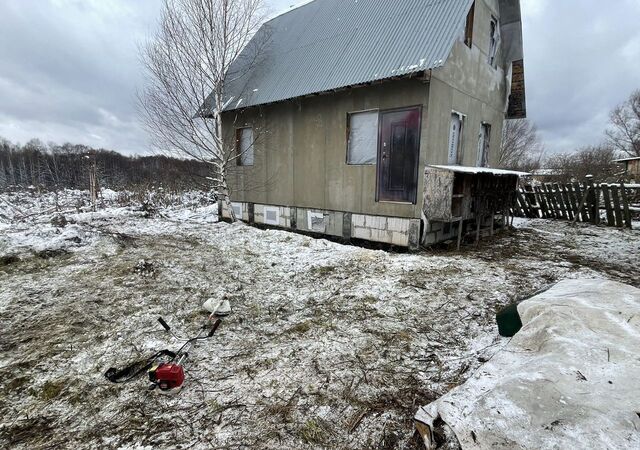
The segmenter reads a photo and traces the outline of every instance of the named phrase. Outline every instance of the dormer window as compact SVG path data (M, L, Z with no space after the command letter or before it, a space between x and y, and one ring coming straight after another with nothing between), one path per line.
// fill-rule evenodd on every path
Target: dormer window
M490 36L489 51L488 62L492 67L496 67L497 54L500 42L500 32L499 23L497 19L492 16L490 24Z
M471 48L472 48L473 40L473 28L474 24L475 6L475 1L471 7L466 19L464 44Z

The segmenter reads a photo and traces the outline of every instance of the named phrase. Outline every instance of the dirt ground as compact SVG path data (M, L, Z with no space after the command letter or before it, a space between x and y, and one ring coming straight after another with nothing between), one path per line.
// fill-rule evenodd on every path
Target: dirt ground
M94 213L65 213L66 226L51 225L52 213L16 218L0 225L0 447L30 449L53 448L343 448L420 449L411 419L417 410L466 380L507 341L498 337L494 316L497 309L562 278L603 277L640 286L640 233L547 221L518 221L517 227L460 252L430 251L408 254L363 249L281 231L261 230L240 224L216 224L213 207L172 207L150 214L137 208L112 206ZM108 367L121 366L164 349L180 346L155 321L160 314L178 331L195 335L206 314L200 306L207 298L229 298L234 310L212 339L196 346L186 364L187 378L183 392L171 397L149 392L144 377L127 384L112 385L102 375Z

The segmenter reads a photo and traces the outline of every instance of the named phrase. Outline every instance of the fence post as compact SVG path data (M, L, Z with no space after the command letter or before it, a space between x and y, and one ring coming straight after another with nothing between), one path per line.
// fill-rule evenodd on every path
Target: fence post
M628 199L625 186L623 182L620 183L620 188L623 206L624 221L627 228L632 229L632 223Z
M597 225L599 222L599 208L597 202L597 197L596 189L593 182L593 175L587 175L587 183L589 192L588 195L588 202L589 212L591 219L591 223Z

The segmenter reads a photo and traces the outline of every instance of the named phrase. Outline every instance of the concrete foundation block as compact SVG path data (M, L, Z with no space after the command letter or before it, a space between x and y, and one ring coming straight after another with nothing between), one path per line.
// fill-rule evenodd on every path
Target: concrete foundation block
M354 226L361 227L365 227L365 216L363 215L357 214L353 214L352 217L352 223Z
M361 227L352 227L352 237L357 239L370 240L371 238L371 230L367 228Z
M410 220L406 219L396 218L387 218L387 229L391 231L396 232L404 233L409 232Z
M392 237L391 240L391 244L399 246L407 247L408 245L410 248L410 242L409 235L405 233L397 232L391 232Z

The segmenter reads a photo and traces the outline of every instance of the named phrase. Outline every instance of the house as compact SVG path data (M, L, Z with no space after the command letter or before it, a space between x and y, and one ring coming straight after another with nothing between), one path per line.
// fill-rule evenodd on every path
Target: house
M623 164L625 167L625 176L630 179L636 180L640 180L640 157L633 157L631 158L627 158L614 161L614 163Z
M371 240L413 248L449 239L494 222L494 214L507 215L520 173L488 169L496 164L504 119L526 117L520 0L391 0L316 0L266 22L232 68L235 78L228 87L222 126L226 142L237 146L238 164L229 175L234 211L245 221L343 237Z

